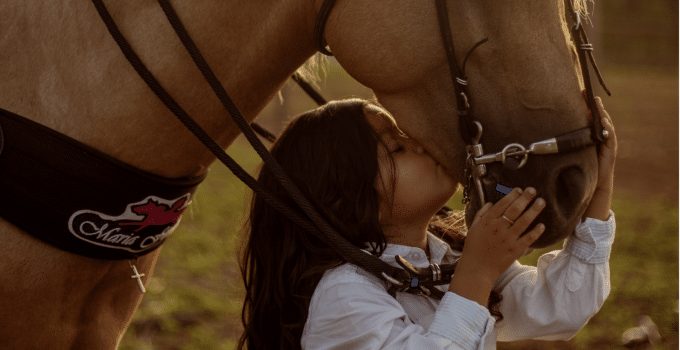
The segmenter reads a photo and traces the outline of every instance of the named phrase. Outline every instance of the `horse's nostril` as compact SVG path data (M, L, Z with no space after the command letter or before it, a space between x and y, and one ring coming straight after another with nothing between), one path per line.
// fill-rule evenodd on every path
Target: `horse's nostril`
M578 206L583 198L585 186L585 177L583 172L579 167L574 166L563 169L557 176L555 192L556 194L556 199L555 203L559 209L560 214L561 214L568 218Z

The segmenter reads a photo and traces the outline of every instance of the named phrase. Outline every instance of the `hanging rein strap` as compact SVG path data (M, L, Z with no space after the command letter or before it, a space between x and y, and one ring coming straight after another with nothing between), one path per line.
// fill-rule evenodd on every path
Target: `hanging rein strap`
M412 292L432 285L448 283L448 281L433 280L432 277L446 277L443 273L436 274L426 271L414 270L424 276L414 276L412 272L392 266L376 257L357 248L339 234L321 217L263 145L254 133L243 116L228 95L192 40L172 7L167 0L158 0L159 3L178 36L223 106L276 178L307 217L300 216L299 211L286 205L277 197L268 192L227 154L187 113L170 95L146 67L122 34L104 4L102 0L92 0L105 25L126 58L149 87L175 116L236 176L266 202L308 232L318 235L331 245L336 248L341 258L364 269L374 275L391 283L391 291L400 290Z

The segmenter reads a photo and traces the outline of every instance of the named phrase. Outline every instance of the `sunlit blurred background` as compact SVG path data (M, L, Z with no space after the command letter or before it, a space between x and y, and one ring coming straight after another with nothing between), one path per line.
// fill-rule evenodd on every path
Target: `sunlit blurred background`
M614 96L604 98L605 105L615 122L620 144L616 173L614 208L617 215L617 236L611 260L611 294L604 307L575 338L567 342L543 342L499 343L499 349L623 349L622 333L638 324L645 315L655 323L660 337L651 344L637 345L636 349L678 349L678 0L597 0L592 19L595 26L588 28L596 49L595 55ZM251 192L219 164L215 164L179 228L164 246L154 275L148 282L148 291L122 342L121 349L233 349L241 332L240 315L243 290L237 259L242 237L241 230ZM291 81L256 119L272 131L279 131L291 117L315 106ZM324 96L330 99L372 96L370 91L353 80L333 60L329 60L319 86ZM253 174L261 161L240 137L227 151ZM524 258L523 263L532 264L543 250ZM459 195L450 202L452 207L461 208ZM653 329L642 327L650 334Z

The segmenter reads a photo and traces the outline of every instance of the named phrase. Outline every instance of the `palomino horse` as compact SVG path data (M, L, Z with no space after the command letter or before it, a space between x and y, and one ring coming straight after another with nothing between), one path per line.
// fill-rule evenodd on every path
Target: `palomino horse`
M29 0L0 3L0 107L60 132L131 166L167 178L204 175L214 158L163 106L125 60L89 0L51 2ZM589 111L582 96L574 46L569 37L563 0L450 0L449 11L459 63L471 46L488 36L489 41L476 50L467 63L470 96L474 103L476 118L484 123L485 148L494 151L511 142L529 143L586 126ZM354 0L337 2L326 23L325 38L340 63L356 80L373 89L380 103L392 112L402 129L418 141L457 179L462 180L466 153L459 135L451 82L439 32L434 1L392 1ZM0 239L5 250L0 256L0 349L115 349L142 296L130 273L130 261L94 259L66 252L33 237L50 233L24 232L8 221L0 220ZM176 1L175 8L227 91L246 117L252 120L294 71L316 52L314 27L321 0L266 0L258 1ZM228 146L239 133L197 71L155 1L107 1L110 12L139 55L166 88L224 148ZM594 190L596 175L596 152L593 147L530 161L519 174L496 179L512 186L535 186L548 203L546 244L572 231ZM160 250L156 250L135 261L140 273L150 275ZM34 221L41 221L41 212L34 212ZM97 186L83 190L98 192Z

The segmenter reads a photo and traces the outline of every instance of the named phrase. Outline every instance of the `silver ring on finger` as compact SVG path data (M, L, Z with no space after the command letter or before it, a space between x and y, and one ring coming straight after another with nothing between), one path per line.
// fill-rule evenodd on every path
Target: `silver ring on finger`
M500 217L504 220L508 223L509 223L510 226L514 225L515 221L509 218L503 214L503 215Z

